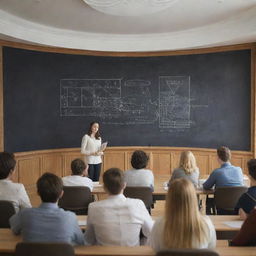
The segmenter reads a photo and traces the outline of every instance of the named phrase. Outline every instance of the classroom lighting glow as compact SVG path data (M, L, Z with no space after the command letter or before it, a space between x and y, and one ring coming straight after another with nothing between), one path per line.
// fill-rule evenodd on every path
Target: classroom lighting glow
M100 12L107 14L119 16L139 16L151 14L164 10L172 6L174 3L178 1L179 0L82 0L86 3L91 7L95 9Z

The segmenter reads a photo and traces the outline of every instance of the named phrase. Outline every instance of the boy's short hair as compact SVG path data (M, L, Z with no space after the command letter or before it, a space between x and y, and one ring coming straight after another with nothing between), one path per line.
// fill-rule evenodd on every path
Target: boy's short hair
M118 168L111 168L104 172L103 177L104 186L108 191L110 194L115 195L120 194L121 191L124 187L125 182L124 181L124 176L123 171L122 171Z
M226 162L230 160L231 158L231 152L228 147L222 146L217 149L217 154L220 160L223 160L221 161Z
M137 150L133 152L131 160L131 164L134 169L142 169L146 167L148 163L149 158L147 154L143 151L141 150Z
M16 159L15 161L14 155L13 153L3 152L1 152L0 155L0 179L6 179L9 175L12 170L14 170L16 163Z
M61 178L52 173L45 173L38 179L37 184L37 190L42 202L48 202L55 203L59 199L61 194L63 190L63 183Z
M256 179L256 159L252 159L247 162L247 163L249 174L255 181Z
M83 160L76 158L78 159L74 159L71 163L71 167L72 173L74 175L82 175L87 166Z

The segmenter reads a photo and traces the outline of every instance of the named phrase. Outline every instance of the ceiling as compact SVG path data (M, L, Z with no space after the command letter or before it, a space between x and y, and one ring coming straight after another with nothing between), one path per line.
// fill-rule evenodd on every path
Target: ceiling
M191 49L251 42L256 42L256 0L175 0L172 6L155 14L136 16L121 16L104 14L90 7L83 0L0 0L0 38L10 40L50 46L101 51L150 51Z

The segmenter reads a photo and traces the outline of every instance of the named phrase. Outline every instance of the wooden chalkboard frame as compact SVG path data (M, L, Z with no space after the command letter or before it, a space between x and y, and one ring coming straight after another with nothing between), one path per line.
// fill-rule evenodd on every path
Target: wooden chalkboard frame
M115 56L134 57L157 56L183 55L197 54L204 53L210 53L249 49L251 50L251 148L250 152L252 152L255 158L256 154L256 135L255 131L256 123L255 110L256 106L255 99L255 91L256 83L255 79L256 69L256 44L254 43L245 44L229 46L225 46L208 48L191 50L168 51L156 52L102 52L68 49L52 47L47 47L31 45L13 42L4 41L0 41L0 66L1 70L0 75L0 117L1 121L0 130L0 149L3 150L4 148L4 139L3 116L3 68L2 47L7 46L16 48L46 52L62 53L71 54L87 55L102 56Z

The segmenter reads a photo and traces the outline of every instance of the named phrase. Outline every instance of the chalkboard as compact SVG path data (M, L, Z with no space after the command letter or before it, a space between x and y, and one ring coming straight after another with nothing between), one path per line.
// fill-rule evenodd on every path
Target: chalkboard
M99 122L103 140L109 142L109 146L168 146L214 148L225 144L234 150L250 150L251 133L250 128L251 104L250 100L251 76L251 50L230 51L214 53L173 56L149 57L106 57L62 54L33 51L3 47L4 102L4 138L6 150L16 152L32 150L61 148L80 147L81 138L87 131L89 123L95 120Z

